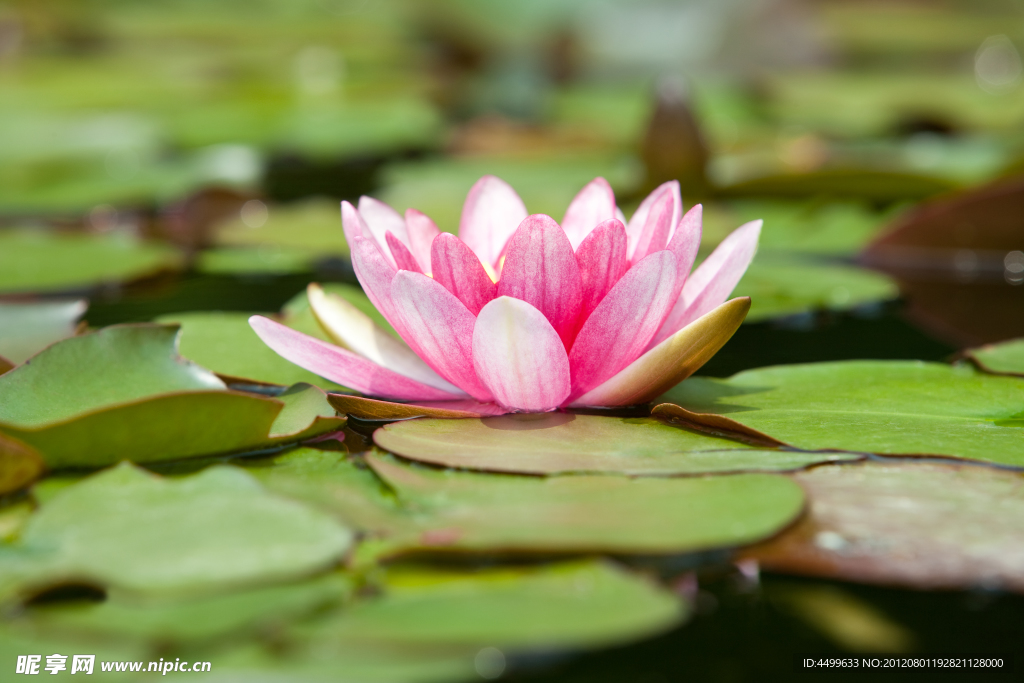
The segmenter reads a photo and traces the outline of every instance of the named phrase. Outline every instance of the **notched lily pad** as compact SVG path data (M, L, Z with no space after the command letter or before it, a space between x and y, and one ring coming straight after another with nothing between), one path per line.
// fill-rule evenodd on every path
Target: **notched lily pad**
M115 326L58 343L34 358L32 362L0 377L0 431L38 448L51 468L69 466L102 467L126 458L144 462L262 449L283 443L295 442L340 429L345 419L336 417L320 388L298 385L280 399L228 391L222 381L211 372L179 358L174 351L177 327L142 324Z
M360 548L361 560L412 552L567 553L602 551L621 553L666 554L740 545L767 537L788 525L799 513L804 500L801 490L790 480L774 474L751 474L679 479L646 478L638 479L607 475L554 477L546 478L438 470L406 464L386 454L368 454L367 461L374 470L362 469L354 459L335 452L303 448L266 460L243 463L268 489L331 511L349 525L364 531L368 538Z
M1024 418L1024 379L983 374L966 365L956 366L915 361L848 361L771 367L745 371L727 379L691 378L661 397L686 409L695 427L767 435L784 443L801 449L836 449L892 455L934 455L981 460L1024 468Z
M808 515L787 532L744 553L768 569L855 581L928 589L1003 588L1024 592L1024 477L1018 473L984 467L929 463L870 462L849 466L826 466L793 475L810 496Z
M22 584L41 585L72 580L139 593L189 594L297 578L325 569L339 560L352 544L352 533L334 519L305 505L269 494L249 474L232 467L215 467L178 480L164 479L124 463L66 488L45 504L27 523L12 550L20 554Z
M740 545L774 534L795 518L804 503L801 491L783 476L764 474L740 474L727 476L674 479L588 475L542 478L438 470L406 465L389 456L370 453L366 461L392 487L422 532L415 540L417 546L437 551L582 552L595 551L664 554Z
M639 475L695 474L747 470L787 470L832 460L857 459L856 454L812 453L752 447L744 443L679 429L652 418L609 417L566 413L545 414L509 415L479 419L418 419L392 423L377 430L373 437L378 446L407 458L445 467L532 474L599 472Z
M1024 339L1016 339L1001 343L988 345L966 351L964 355L982 370L988 373L1020 376L1024 377Z
M5 358L15 365L23 362L52 343L74 335L78 320L86 310L88 303L84 300L61 301L26 303L0 303L0 357Z

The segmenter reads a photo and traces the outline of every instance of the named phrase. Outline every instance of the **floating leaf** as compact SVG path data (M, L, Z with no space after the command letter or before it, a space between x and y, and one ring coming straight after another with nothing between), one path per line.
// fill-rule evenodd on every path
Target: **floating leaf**
M446 467L532 474L554 474L572 472L605 472L635 475L693 474L745 470L779 470L796 469L819 462L858 458L851 454L813 453L772 449L756 449L741 443L672 427L652 418L632 418L550 413L542 414L510 415L480 419L416 419L392 423L377 430L373 437L378 446L408 458Z
M998 344L989 345L967 351L965 355L984 371L995 374L1002 374L1024 376L1024 339L1018 339Z
M1024 547L1024 481L1021 474L985 467L924 463L871 462L848 466L826 466L793 475L810 495L809 515L776 539L755 547L746 553L768 569L848 580L906 586L921 589L962 589L982 586L1024 591L1024 563L1021 552Z
M178 351L182 356L225 377L251 380L287 386L298 382L313 384L327 390L340 390L340 386L299 367L282 358L262 342L249 325L248 320L251 314L228 312L192 312L162 316L155 321L164 324L179 324L181 329Z
M92 287L102 284L136 279L163 270L175 270L181 267L180 255L168 246L147 243L122 235L85 235L73 234L59 235L36 231L3 231L0 235L0 292L22 292L59 291Z
M804 449L829 449L899 455L939 455L974 459L1024 467L1024 421L1024 379L985 375L969 367L910 361L848 361L762 368L739 373L728 379L691 378L661 397L693 412L693 426L705 425L720 432L725 421L735 426L735 430L765 434L787 444Z
M226 391L222 382L212 373L177 357L174 350L176 327L140 324L115 326L60 342L41 353L29 364L0 376L0 430L39 449L51 468L67 466L101 467L126 458L146 462L258 449L281 443L294 442L340 429L345 420L335 417L322 391L314 387L298 385L284 400ZM292 431L296 425L307 425L298 431Z
M803 498L800 489L784 477L768 474L741 474L718 477L673 479L651 478L635 479L606 475L543 478L435 470L403 464L390 456L371 454L366 459L391 489L338 453L305 448L278 457L271 463L251 463L251 471L271 490L336 512L344 522L369 532L381 545L364 551L388 555L413 550L475 552L555 552L676 553L745 544L779 531L799 513Z
M0 495L15 491L22 488L39 477L45 471L45 463L37 450L15 438L0 433Z
M87 302L83 300L70 300L32 303L0 303L0 328L3 332L0 338L0 356L16 364L21 363L50 344L74 335L78 320L87 308Z
M478 417L482 415L503 414L504 410L494 404L481 404L471 400L461 400L438 402L426 402L418 404L392 402L351 395L329 394L328 399L339 413L371 421L387 421L423 417L445 418L449 419Z
M216 467L176 480L164 479L125 463L65 488L28 521L15 548L25 553L34 570L26 579L34 585L77 580L142 593L189 593L297 578L325 568L339 560L353 542L351 533L331 518L301 504L266 493L252 477L234 468Z
M389 568L383 578L383 596L358 602L314 629L333 638L413 644L490 646L509 649L590 647L617 643L646 636L671 628L686 616L686 608L676 596L605 561L587 560L537 567L481 569L469 572L412 567Z

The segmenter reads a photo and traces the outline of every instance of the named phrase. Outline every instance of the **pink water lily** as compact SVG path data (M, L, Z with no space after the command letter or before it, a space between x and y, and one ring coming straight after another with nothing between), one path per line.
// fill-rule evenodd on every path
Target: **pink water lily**
M356 275L370 300L401 336L399 341L349 303L312 285L309 290L311 308L334 345L256 315L249 321L259 336L281 356L319 375L373 397L406 402L450 402L481 414L548 411L565 407L630 405L650 401L695 371L733 335L749 308L749 298L726 300L754 256L762 222L749 222L733 232L691 273L703 230L700 204L683 214L678 182L666 182L644 199L628 223L617 207L612 189L602 177L591 182L572 200L560 225L542 213L531 215L511 186L494 176L484 176L471 188L463 209L458 236L441 232L429 217L410 208L404 217L379 200L362 197L357 208L343 201L342 219Z

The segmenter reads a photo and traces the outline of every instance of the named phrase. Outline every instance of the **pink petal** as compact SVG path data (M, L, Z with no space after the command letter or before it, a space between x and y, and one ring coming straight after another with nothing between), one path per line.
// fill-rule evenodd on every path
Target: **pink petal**
M360 237L369 236L368 229L363 219L356 208L352 204L347 201L341 201L341 207L342 223L343 229L347 242L351 247L354 237Z
M669 240L669 235L679 222L680 208L678 198L669 187L664 187L657 195L646 209L646 218L634 248L631 255L631 262L638 262L651 253L664 249Z
M392 232L399 240L408 246L408 233L404 219L399 213L385 203L368 196L361 196L359 202L358 209L370 234L383 251L386 251L386 240L385 236L388 231Z
M400 329L403 337L422 359L440 375L481 402L492 401L491 394L477 377L473 363L472 341L475 316L450 292L438 282L423 274L400 270L395 276L391 286L392 300L402 325Z
M583 240L576 252L576 258L580 269L582 286L582 297L580 321L584 322L612 288L627 271L630 266L626 255L627 241L624 225L617 219L611 219L602 223Z
M459 395L428 386L380 366L350 351L309 336L261 316L252 316L248 321L259 337L273 350L286 359L325 378L366 394L401 400L424 401L441 401L463 398Z
M666 191L670 193L674 209L672 217L670 230L678 224L682 211L682 203L679 182L674 180L662 184L650 193L641 203L627 225L628 248L630 257L636 262L641 258L633 258L645 230L652 207L663 195Z
M420 265L421 272L430 273L431 261L431 246L434 239L440 234L440 230L428 216L414 209L407 209L405 219L409 237L409 244L410 250Z
M416 381L453 394L462 394L460 390L440 377L402 340L396 338L383 329L368 316L353 305L339 296L326 293L318 284L312 283L307 287L308 298L314 317L333 342L379 365Z
M572 246L563 231L554 220L543 214L531 215L523 222L509 241L497 294L501 296L508 296L527 302L542 312L558 333L566 348L570 347L576 332L582 297L582 282L580 272Z
M556 331L540 311L524 301L502 296L488 303L480 312L473 333L473 356L477 374L490 390L498 404L515 411L542 412L555 409L566 399L570 390L569 362L563 345Z
M618 406L638 404L653 400L692 374L711 358L731 337L739 327L750 307L750 298L743 297L728 301L695 321L645 353L618 373L574 401L572 406Z
M679 297L651 344L657 344L718 306L726 300L745 272L756 252L762 221L756 220L736 228L689 277L683 286Z
M474 252L459 239L453 235L445 233L435 238L431 250L431 265L433 278L459 299L474 316L490 301L496 296L497 286L490 278Z
M476 253L480 260L496 269L500 258L510 237L527 215L526 207L512 187L495 176L487 175L478 180L471 189L464 205L459 227L459 237Z
M673 303L672 294L676 277L675 257L667 250L652 254L631 268L612 289L583 325L568 355L572 370L572 397L578 397L609 378L640 356L663 321Z
M377 309L395 328L401 334L400 322L391 301L391 283L396 271L394 266L389 263L374 241L367 237L353 237L349 243L351 257L354 271L365 293Z
M684 214L666 247L670 251L676 256L678 271L685 277L691 270L698 251L702 236L702 204L697 204Z
M422 271L416 259L410 250L389 230L385 234L387 245L398 269L416 272L422 272Z
M583 241L598 225L609 219L616 217L616 208L614 193L608 182L603 177L598 177L586 185L576 196L569 205L562 222L562 226L574 251Z

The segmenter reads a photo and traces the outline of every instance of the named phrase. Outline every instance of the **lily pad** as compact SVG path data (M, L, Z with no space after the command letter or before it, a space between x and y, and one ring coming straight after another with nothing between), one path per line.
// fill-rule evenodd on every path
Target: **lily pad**
M1024 339L1016 339L998 344L987 345L982 347L968 350L965 355L982 370L989 373L1024 376Z
M334 391L342 389L339 385L324 379L282 358L262 342L248 324L249 313L221 312L191 312L162 316L155 321L162 324L176 324L181 326L178 350L182 356L225 377L282 385L289 385L300 382L316 385L325 390Z
M835 168L802 173L791 173L761 177L733 184L719 189L720 194L730 197L799 198L823 196L845 199L855 199L877 201L893 201L919 199L954 190L958 187L955 183L938 177L908 173L849 168Z
M88 304L85 300L60 301L29 303L0 303L0 356L18 365L50 344L74 335L78 320L85 311Z
M752 304L745 322L750 322L815 310L846 310L869 303L895 299L899 294L899 289L893 280L879 273L839 263L817 262L791 256L771 255L763 253L758 255L734 290L733 296L750 296Z
M1024 592L1024 476L994 468L923 463L870 462L849 466L827 466L792 475L807 490L810 500L808 516L779 537L748 551L745 556L756 559L767 569L849 580L929 589L1004 588Z
M139 593L195 593L296 578L325 569L339 560L352 544L352 533L330 517L296 502L268 494L251 476L235 468L216 467L176 480L165 479L124 463L66 488L40 509L26 524L14 549L26 554L25 566L34 570L22 580L38 586L71 579Z
M165 270L181 269L182 259L177 251L165 245L146 243L127 236L115 234L107 235L55 234L34 230L30 231L3 231L0 235L0 292L48 292L90 288L103 284L133 280Z
M770 367L742 372L728 379L692 378L662 396L662 400L676 403L691 412L694 427L705 425L720 433L724 422L731 423L737 433L754 431L801 449L833 449L894 455L936 455L974 459L1024 468L1024 419L1024 379L986 375L967 365L955 366L914 361L847 361Z
M366 471L341 453L304 448L277 457L271 462L246 464L270 490L331 510L345 522L368 533L374 544L365 543L362 552L387 556L414 551L449 552L573 553L598 551L649 554L677 553L746 544L777 532L798 515L804 499L798 486L778 474L741 474L717 477L673 479L587 475L545 478L438 470L405 464L388 455L370 454L366 457L374 472Z
M439 645L489 646L507 649L593 647L636 639L669 629L686 617L687 609L679 597L608 562L593 559L536 567L482 569L470 572L416 567L390 567L384 574L381 598L362 600L314 629L344 639Z
M0 433L0 495L19 490L39 477L45 471L45 463L37 450L26 444L14 438Z
M455 468L534 474L554 474L576 472L606 472L633 475L695 474L749 470L789 470L824 461L856 459L857 455L754 448L742 443L673 427L652 418L630 418L555 413L530 415L510 415L480 419L418 419L396 422L376 430L374 440L378 446L414 460Z
M342 428L345 419L336 417L321 389L299 384L282 397L274 398L228 391L213 373L180 359L174 352L177 327L139 324L116 326L63 341L40 353L32 362L0 376L0 431L38 448L51 468L67 466L102 467L126 458L146 462L259 449L282 443L295 442Z

